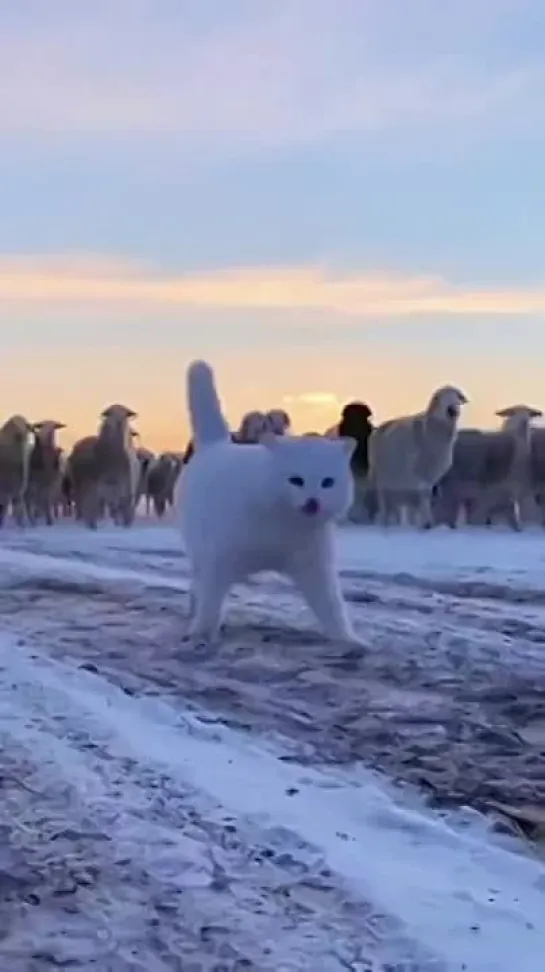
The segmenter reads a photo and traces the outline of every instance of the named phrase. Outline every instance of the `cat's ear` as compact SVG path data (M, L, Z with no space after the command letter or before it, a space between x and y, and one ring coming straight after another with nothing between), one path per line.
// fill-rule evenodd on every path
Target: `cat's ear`
M357 446L357 442L354 438L346 436L342 436L338 440L349 459L351 458Z
M261 435L259 439L259 443L272 450L278 446L278 438L273 432L267 431Z

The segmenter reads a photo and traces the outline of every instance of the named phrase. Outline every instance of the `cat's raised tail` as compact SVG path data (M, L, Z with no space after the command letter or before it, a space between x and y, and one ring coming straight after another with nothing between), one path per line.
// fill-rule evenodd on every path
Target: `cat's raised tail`
M214 376L211 366L203 360L197 360L190 364L187 373L187 396L192 432L192 436L195 448L230 440L230 431L223 415L215 384Z

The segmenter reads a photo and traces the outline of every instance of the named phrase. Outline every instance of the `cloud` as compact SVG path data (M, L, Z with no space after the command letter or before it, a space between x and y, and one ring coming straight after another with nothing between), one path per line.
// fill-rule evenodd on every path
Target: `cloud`
M0 304L31 309L36 317L56 307L87 308L98 305L113 317L118 312L181 308L228 311L238 310L311 311L344 315L348 318L400 318L418 316L449 315L545 315L545 285L533 287L476 287L451 282L436 276L404 276L382 271L344 274L330 272L319 266L287 267L243 267L189 274L171 275L160 272L150 264L83 255L51 257L0 257Z
M522 105L530 128L544 113L545 74L541 56L529 57L527 52L509 52L509 43L522 13L506 0L460 0L454 11L425 0L412 0L411 5L385 4L380 0L283 0L260 0L259 4L233 0L221 14L220 5L181 5L105 0L86 5L59 0L53 5L30 3L1 18L0 51L3 73L9 81L0 92L0 136L38 136L49 141L80 136L119 138L150 136L203 147L212 141L242 147L308 142L344 133L368 133L435 125L447 130L456 122L520 123ZM527 0L526 13L540 9Z
M338 399L336 394L329 392L304 392L294 395L285 395L282 401L286 404L293 404L297 402L307 405L319 407L330 407L338 404Z

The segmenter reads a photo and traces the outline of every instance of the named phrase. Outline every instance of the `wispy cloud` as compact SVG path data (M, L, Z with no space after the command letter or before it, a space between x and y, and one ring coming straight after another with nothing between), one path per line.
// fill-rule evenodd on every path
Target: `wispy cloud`
M4 76L9 79L0 92L0 137L37 135L50 140L81 135L105 137L150 136L203 144L218 140L237 145L271 145L320 139L340 133L360 133L428 125L451 127L457 120L494 120L495 124L521 123L521 105L532 108L526 122L542 117L545 80L542 56L518 58L516 50L506 57L506 42L523 13L503 0L460 0L454 11L425 0L386 4L379 0L260 0L259 4L233 0L221 15L219 4L156 4L124 0L102 0L86 5L60 0L53 4L30 3L0 16L0 58ZM527 13L538 7L526 0Z
M303 392L295 395L289 394L284 396L283 401L286 404L293 404L297 402L312 406L328 408L338 403L337 395L331 392Z
M94 256L61 257L0 257L0 303L32 307L39 317L40 310L63 305L99 305L107 307L111 318L119 310L170 307L230 310L254 309L282 311L305 310L331 312L357 318L396 318L432 315L545 315L545 286L527 287L478 287L450 282L437 276L402 276L384 271L369 271L347 274L329 272L323 267L242 267L185 275L167 275L146 264Z

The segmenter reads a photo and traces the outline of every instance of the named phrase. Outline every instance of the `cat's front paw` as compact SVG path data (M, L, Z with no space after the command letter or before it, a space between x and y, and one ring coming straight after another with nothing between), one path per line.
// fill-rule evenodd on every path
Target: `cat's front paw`
M211 628L200 623L193 622L188 625L184 639L185 643L189 644L192 648L204 650L216 648L221 640L221 629Z
M353 648L365 650L369 647L365 642L354 633L345 636L341 639L341 643L345 645L350 648Z
M328 632L327 635L330 640L338 642L347 646L354 647L365 648L367 647L363 641L350 626L334 631Z
M203 635L187 634L181 639L185 650L199 657L199 658L212 656L216 652L218 645L218 641Z

